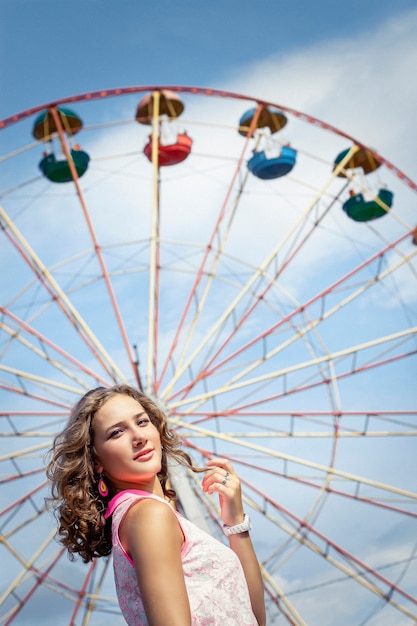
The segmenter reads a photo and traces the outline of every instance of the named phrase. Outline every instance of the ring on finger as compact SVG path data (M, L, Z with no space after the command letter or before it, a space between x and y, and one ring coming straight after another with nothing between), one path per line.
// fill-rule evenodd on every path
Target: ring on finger
M226 485L228 478L230 474L231 473L227 471L224 478L222 482L223 485Z

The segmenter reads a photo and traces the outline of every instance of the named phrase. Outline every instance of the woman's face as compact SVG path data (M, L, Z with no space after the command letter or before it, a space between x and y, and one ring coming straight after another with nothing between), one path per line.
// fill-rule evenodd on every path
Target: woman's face
M138 489L159 494L162 490L156 474L161 470L162 451L160 437L158 430L152 423L144 408L136 399L126 395L117 394L108 399L94 417L92 423L94 438L94 447L97 471L104 474L109 480L117 491L128 489Z

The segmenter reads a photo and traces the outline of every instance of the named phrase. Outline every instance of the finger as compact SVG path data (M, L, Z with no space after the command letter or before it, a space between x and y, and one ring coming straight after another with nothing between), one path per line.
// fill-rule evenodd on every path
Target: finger
M206 479L204 481L202 484L202 488L204 492L208 493L212 493L217 492L229 497L234 497L234 494L239 491L239 484L236 478L231 475L231 474L227 472L222 474L217 473Z
M215 466L225 470L225 471L229 471L230 475L235 473L232 465L228 459L220 458L214 458L208 461L207 461L206 465L209 466L213 467Z
M227 481L230 477L235 476L229 470L220 468L216 467L207 472L201 481L204 483L212 481L217 481L222 482L225 478Z
M226 473L222 479L221 482L222 485L226 485L228 480L230 476L230 472L228 471L226 471Z
M234 493L233 489L230 489L231 485L225 484L217 481L203 486L203 492L210 494L217 493L226 497L233 497L233 493Z

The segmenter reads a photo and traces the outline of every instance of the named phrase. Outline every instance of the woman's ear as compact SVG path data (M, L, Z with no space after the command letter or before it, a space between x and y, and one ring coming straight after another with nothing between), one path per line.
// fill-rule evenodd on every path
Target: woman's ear
M93 456L94 470L99 475L103 473L103 469L104 469L94 449L94 447L92 451Z

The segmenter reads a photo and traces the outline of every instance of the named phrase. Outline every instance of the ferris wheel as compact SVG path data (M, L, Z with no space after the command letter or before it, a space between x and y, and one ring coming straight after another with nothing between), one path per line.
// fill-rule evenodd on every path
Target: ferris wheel
M252 537L261 564L269 625L391 624L412 626L417 618L417 464L415 455L417 355L417 185L377 151L318 119L279 104L224 91L179 86L143 86L87 93L30 109L0 122L2 144L1 167L0 485L0 624L123 625L114 590L111 559L102 558L88 565L70 561L55 539L55 522L46 506L45 456L78 397L92 387L126 381L158 399L196 464L217 454L231 459L242 479L245 507L253 521ZM221 537L218 502L200 491L198 476L183 474L174 477L184 511Z

